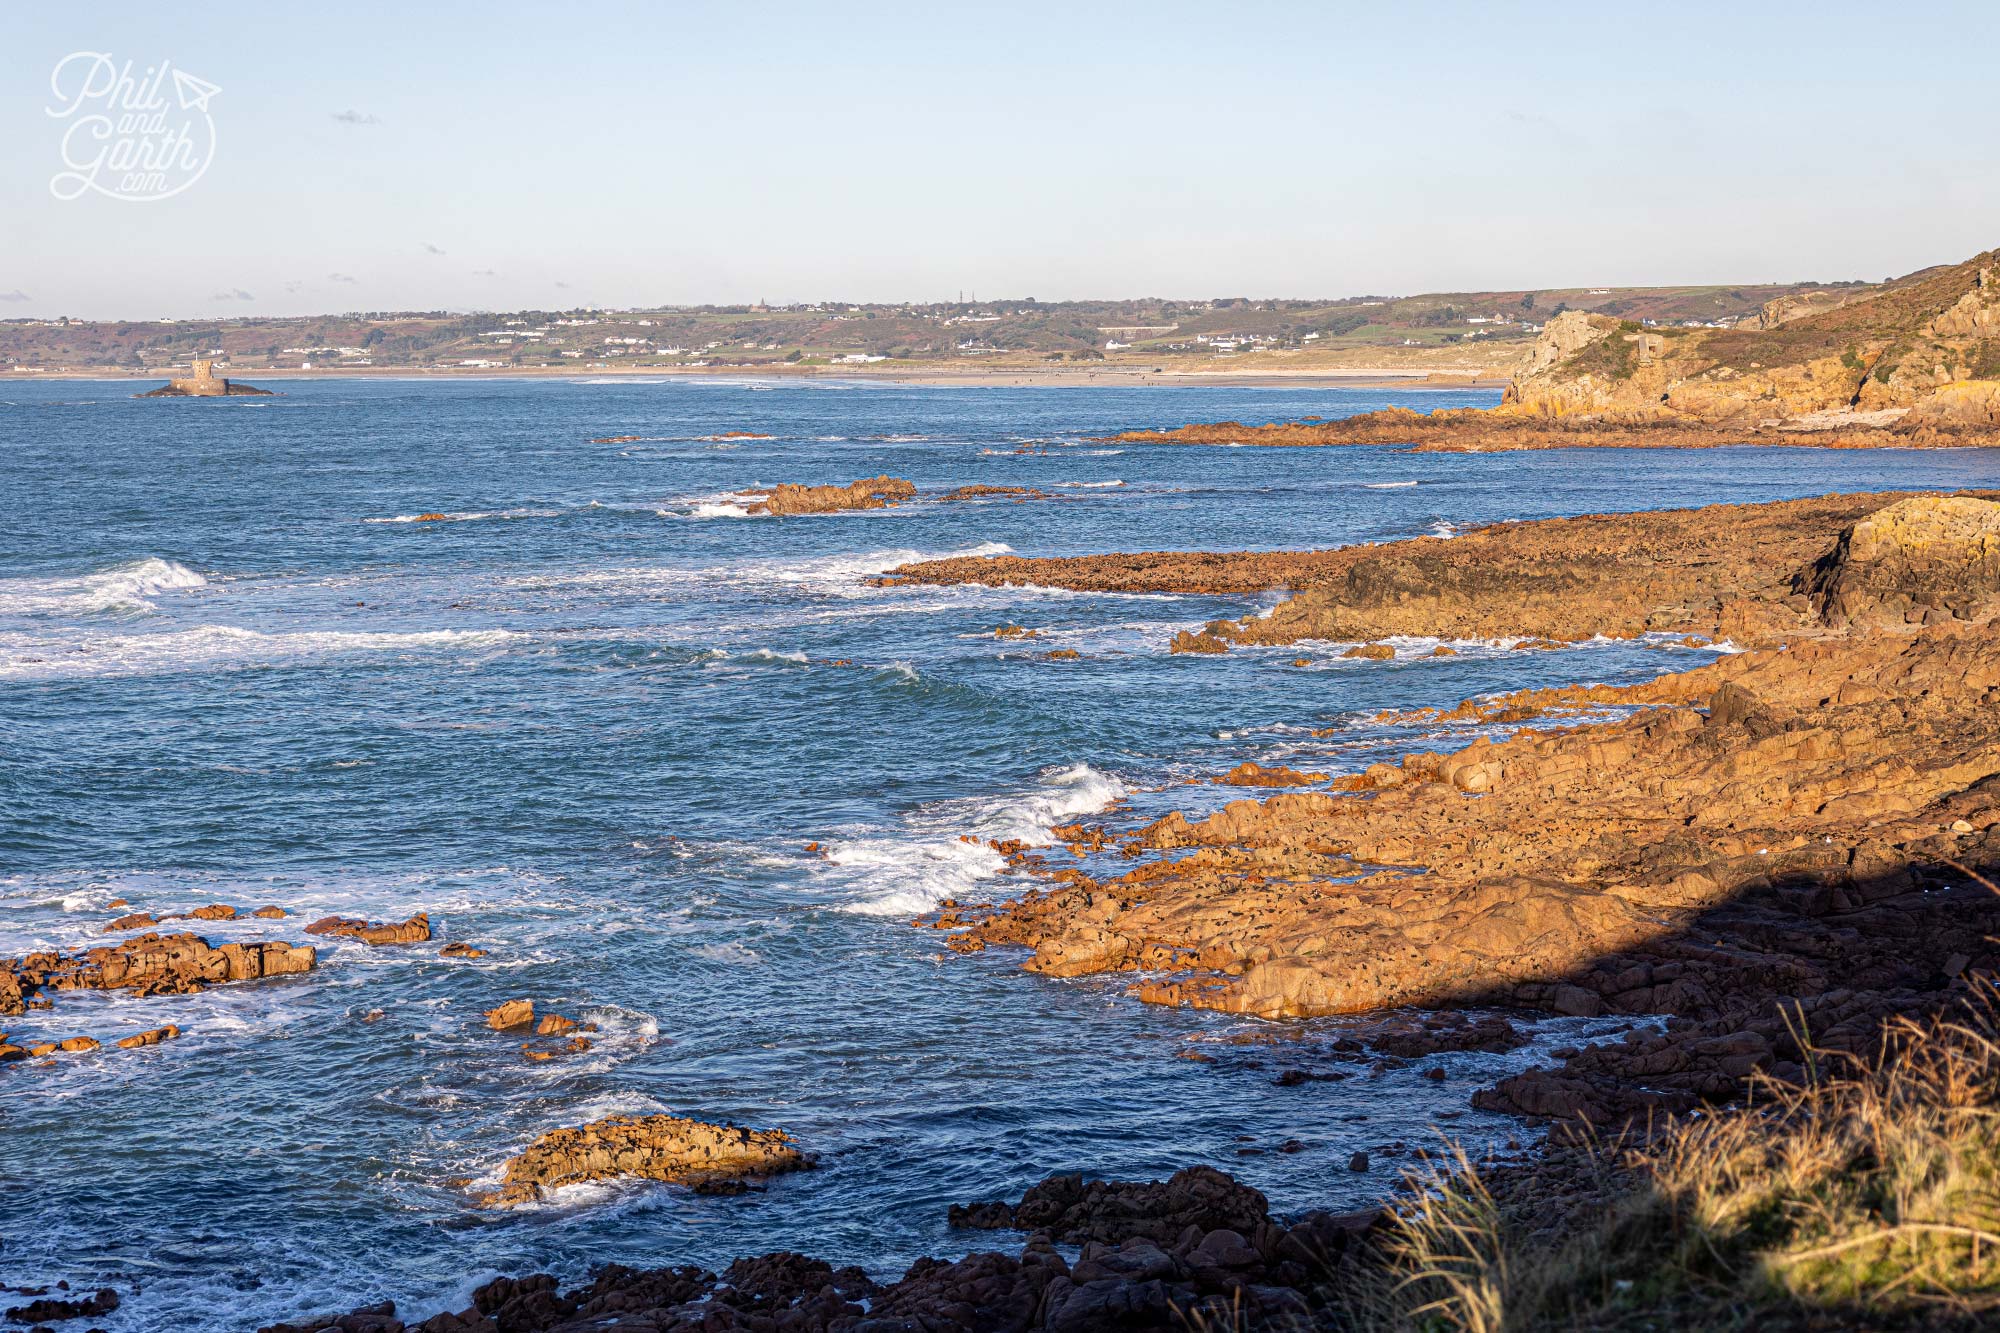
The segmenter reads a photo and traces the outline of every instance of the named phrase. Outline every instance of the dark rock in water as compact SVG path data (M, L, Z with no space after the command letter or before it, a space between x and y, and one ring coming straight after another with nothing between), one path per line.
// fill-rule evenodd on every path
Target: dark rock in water
M499 1278L474 1291L471 1308L405 1324L386 1303L341 1317L270 1326L259 1333L593 1333L607 1329L671 1333L765 1330L775 1333L1180 1333L1193 1328L1277 1333L1322 1326L1338 1315L1337 1275L1372 1253L1367 1238L1384 1216L1380 1210L1344 1215L1312 1212L1286 1225L1269 1219L1262 1195L1209 1168L1198 1166L1162 1183L1088 1182L1071 1175L1044 1181L1019 1207L1062 1200L1068 1213L1093 1200L1097 1224L1115 1215L1122 1240L1085 1239L1074 1263L1064 1260L1048 1233L1036 1233L1017 1254L977 1252L954 1261L919 1258L898 1282L880 1286L863 1272L786 1251L736 1261L720 1274L689 1266L640 1270L613 1263L597 1270L589 1284L565 1291L551 1274ZM1201 1224L1233 1216L1241 1226Z
M89 1298L70 1300L51 1298L39 1299L7 1311L6 1317L11 1322L21 1324L33 1324L59 1321L111 1313L119 1308L121 1301L116 1291L110 1288L102 1288Z
M1251 1231L1271 1221L1265 1196L1210 1166L1187 1167L1163 1183L1087 1181L1080 1175L1053 1176L1027 1191L1018 1205L987 1203L952 1207L948 1218L952 1227L1044 1231L1056 1240L1093 1240L1117 1243L1136 1236L1171 1242L1189 1227Z

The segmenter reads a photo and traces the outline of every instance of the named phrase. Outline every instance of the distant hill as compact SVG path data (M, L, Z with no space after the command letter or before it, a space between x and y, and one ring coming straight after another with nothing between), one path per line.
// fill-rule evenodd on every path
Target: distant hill
M899 305L828 302L777 308L750 306L491 313L379 312L303 317L157 321L0 320L0 367L165 374L211 356L221 372L248 374L259 370L367 368L479 369L716 366L836 366L908 361L1023 366L1056 360L1170 364L1180 369L1382 362L1385 357L1460 357L1468 367L1503 367L1526 353L1549 318L1575 313L1676 327L1730 328L1759 322L1773 306L1820 310L1880 289L1864 283L1439 292L1407 297L1039 302L1032 299Z

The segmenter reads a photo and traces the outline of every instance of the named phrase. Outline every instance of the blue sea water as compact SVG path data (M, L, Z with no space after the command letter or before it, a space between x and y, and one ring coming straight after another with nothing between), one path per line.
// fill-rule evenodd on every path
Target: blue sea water
M868 577L910 559L953 554L1303 548L1449 532L1495 520L1873 489L1996 485L2000 458L1979 452L1587 451L1484 455L1109 444L1090 438L1121 427L1490 403L1489 393L1257 388L995 389L619 380L607 383L310 381L269 399L133 401L127 383L0 385L0 955L101 942L114 898L153 912L279 904L290 920L198 923L210 939L292 938L317 915L431 916L436 941L398 949L327 940L311 976L168 997L73 993L4 1027L18 1042L180 1025L178 1042L0 1068L0 1282L117 1286L127 1300L105 1329L234 1329L387 1297L427 1314L495 1272L702 1261L789 1247L894 1275L913 1258L995 1243L945 1229L948 1203L1009 1195L1059 1169L1134 1179L1209 1161L1266 1190L1279 1210L1365 1202L1442 1127L1480 1147L1527 1131L1466 1106L1471 1090L1579 1033L1575 1019L1536 1024L1537 1046L1276 1088L1291 1037L1339 1031L1140 1006L1121 977L1049 981L999 950L961 959L910 920L947 897L978 902L1023 888L974 837L1048 842L1047 827L1127 803L1119 818L1214 806L1237 792L1182 783L1250 759L1348 773L1397 749L1451 742L1369 722L1374 712L1565 680L1638 680L1707 655L1643 642L1524 654L1475 643L1451 659L1339 660L1332 645L1170 658L1173 632L1276 600L872 586ZM613 1113L658 1111L789 1129L823 1164L746 1198L708 1198L649 1183L573 1187L527 1210L480 1210L471 1194L536 1134ZM934 493L968 483L1041 487L1050 501L914 502L872 512L782 519L746 516L743 496L775 481L832 482L888 473ZM600 1025L592 1051L535 1064L480 1011L516 996ZM472 962L439 958L445 939L490 950ZM1003 622L1041 629L1040 640L996 640Z

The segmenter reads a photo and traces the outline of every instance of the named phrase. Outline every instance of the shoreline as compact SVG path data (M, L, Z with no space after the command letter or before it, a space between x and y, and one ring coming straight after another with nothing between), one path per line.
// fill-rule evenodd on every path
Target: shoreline
M1414 390L1502 390L1508 381L1504 376L1418 367L1291 369L1210 371L1131 369L975 369L962 367L870 369L855 367L721 367L453 369L352 367L309 372L282 369L241 371L228 377L241 380L303 382L355 379L419 382L634 380L667 379L739 381L762 380L927 387L1248 387L1309 388L1374 387ZM39 382L159 382L163 376L153 371L118 370L0 371L0 385Z

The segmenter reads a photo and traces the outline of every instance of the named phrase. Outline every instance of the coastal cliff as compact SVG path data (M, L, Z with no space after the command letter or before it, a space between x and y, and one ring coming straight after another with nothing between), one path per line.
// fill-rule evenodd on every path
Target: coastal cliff
M1425 414L1394 408L1338 420L1253 424L1225 422L1119 433L1121 441L1292 445L1403 444L1431 452L1582 447L1708 447L1742 443L1861 447L1941 447L2000 444L2000 251L1989 251L1958 264L1931 269L1866 292L1774 300L1755 323L1726 328L1656 325L1577 310L1560 311L1548 320L1493 409L1447 409Z

